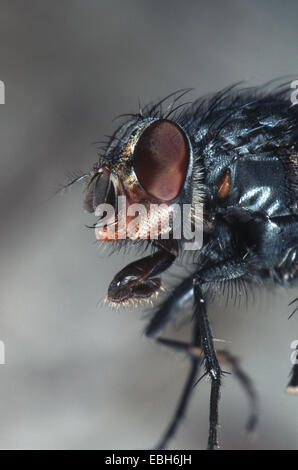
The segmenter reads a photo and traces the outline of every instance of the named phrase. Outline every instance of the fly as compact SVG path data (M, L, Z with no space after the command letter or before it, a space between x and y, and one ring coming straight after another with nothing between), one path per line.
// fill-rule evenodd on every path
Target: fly
M83 207L100 218L95 225L97 239L106 243L139 243L151 246L154 253L127 265L113 279L108 289L107 298L112 304L121 305L152 299L162 288L161 274L177 261L178 256L185 250L186 238L182 229L180 238L175 236L174 208L191 207L188 220L193 228L196 221L194 207L201 204L203 241L200 247L192 251L195 268L192 274L188 274L153 314L145 330L147 336L168 347L185 352L190 362L190 370L182 395L172 419L156 448L165 448L175 433L184 414L195 385L200 379L200 371L210 378L210 404L208 450L218 447L218 407L224 367L228 366L243 387L250 401L251 411L247 425L251 431L257 423L257 397L252 383L232 355L223 349L216 349L208 317L210 298L218 285L232 287L237 293L238 287L269 280L273 285L296 286L298 274L298 216L297 212L298 178L298 108L290 103L290 85L275 87L271 84L260 88L242 89L232 86L214 95L201 98L191 104L178 103L188 90L175 93L154 105L140 109L138 113L127 116L125 121L110 139L91 172L82 176L88 178ZM160 336L162 329L179 314L190 298L193 304L192 336L188 342L179 342ZM298 394L298 365L294 364L288 388L289 392ZM143 206L145 213L154 205L159 207L159 220L139 216ZM125 202L128 211L120 211L119 201ZM149 237L155 223L155 238ZM131 211L135 205L139 206L138 213ZM298 307L296 298L293 302L295 311Z

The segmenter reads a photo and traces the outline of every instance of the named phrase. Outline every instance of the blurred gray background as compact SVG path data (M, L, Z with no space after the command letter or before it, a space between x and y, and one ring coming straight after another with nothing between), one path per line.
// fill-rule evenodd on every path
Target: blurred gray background
M136 309L110 310L102 302L109 282L118 270L134 258L134 254L107 256L96 246L93 232L83 226L93 221L82 209L82 184L63 196L51 197L57 187L67 181L66 174L76 170L89 170L97 158L94 142L113 132L116 124L111 121L116 115L137 110L139 98L146 104L180 88L193 87L191 99L241 80L247 85L261 84L276 77L298 73L298 32L297 27L298 5L296 1L216 1L72 0L32 1L0 0L0 79L6 83L6 104L0 106L1 197L0 338L6 345L6 365L0 365L0 448L45 449L148 448L154 445L172 414L188 369L188 362L183 356L161 349L143 337L144 314ZM232 376L225 376L220 405L220 441L223 449L298 449L298 398L284 394L290 368L290 342L298 337L298 317L288 321L288 302L296 293L279 291L275 294L257 295L247 308L228 308L218 299L212 306L212 324L215 336L229 341L229 349L241 358L243 365L255 381L260 397L260 424L253 440L247 438L243 432L248 409L245 397ZM187 417L171 447L176 448L205 448L207 437L209 383L205 380L196 388Z

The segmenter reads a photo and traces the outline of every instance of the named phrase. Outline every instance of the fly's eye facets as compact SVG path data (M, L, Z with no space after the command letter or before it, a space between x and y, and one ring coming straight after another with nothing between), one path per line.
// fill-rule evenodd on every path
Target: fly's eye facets
M134 151L134 169L140 183L147 193L158 199L168 201L174 199L179 193L185 181L189 160L189 146L183 131L173 122L166 120L158 120L149 126L141 135Z

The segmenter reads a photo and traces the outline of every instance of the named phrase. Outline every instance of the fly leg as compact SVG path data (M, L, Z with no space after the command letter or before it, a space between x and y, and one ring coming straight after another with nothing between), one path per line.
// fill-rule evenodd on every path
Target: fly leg
M145 330L145 335L148 337L154 337L161 331L164 326L170 322L173 318L179 314L184 307L187 302L193 299L193 276L186 279L179 285L175 288L173 293L166 299L158 310L152 318Z
M217 431L218 421L218 405L220 397L221 379L222 373L213 343L213 338L209 322L206 305L206 300L202 288L213 282L226 281L244 277L249 274L250 263L247 259L237 258L224 261L224 262L207 266L198 272L194 277L195 311L195 315L198 319L198 324L201 337L201 346L203 350L204 356L205 369L211 380L210 403L209 426L208 449L212 450L218 447Z
M172 419L161 439L155 449L165 449L169 441L175 434L180 423L184 416L193 392L194 386L196 382L199 371L200 365L202 361L201 357L197 355L190 356L191 362L191 367L183 390L177 406ZM195 318L193 326L192 341L193 347L199 347L200 341L199 322Z
M248 432L252 432L255 428L258 418L258 403L257 394L250 378L241 367L239 364L239 360L228 351L223 349L216 349L216 353L219 363L224 366L228 366L232 373L243 388L248 398L251 410L247 421L246 428ZM202 362L204 358L204 353L202 348L189 343L163 338L157 338L157 342L163 345L171 348L177 351L180 351L191 357L195 357L200 358Z
M203 296L200 284L202 284L195 278L194 288L196 304L195 309L195 317L197 318L201 335L201 341L203 352L204 352L206 373L210 376L211 381L210 404L209 425L208 450L214 450L218 445L217 435L218 417L218 404L220 396L221 378L222 373L213 343L213 339L206 308L205 299Z
M162 338L156 338L157 342L169 347L187 352L192 364L184 389L173 417L163 437L159 443L157 448L164 448L167 446L169 439L173 437L185 413L198 373L200 365L204 359L204 353L200 343L200 336L193 335L193 343L190 344ZM178 314L193 297L193 275L176 287L173 293L161 306L154 316L145 330L146 337L156 337L160 330ZM227 351L223 350L218 350L216 354L221 364L228 365L244 390L248 397L250 404L251 410L247 424L247 430L251 432L257 424L258 410L257 395L250 379L244 371L240 367L237 359ZM242 261L241 259L237 267L237 263L231 261L230 269L232 273L231 267L237 273L239 278L245 273L241 268ZM202 272L208 280L208 271L217 272L217 266ZM229 263L225 263L224 267L226 274L223 278L227 278L227 270L229 270ZM198 324L195 328L198 335ZM198 321L197 316L195 316L195 321ZM197 358L197 362L193 361Z
M169 323L175 316L179 314L185 305L189 301L193 298L193 275L185 280L178 286L175 289L172 295L166 300L155 314L146 328L145 333L147 337L155 337L165 325ZM190 356L191 366L180 398L170 423L156 447L156 449L165 449L167 446L169 441L176 433L180 423L184 416L198 375L201 361L201 357L193 355L194 356ZM199 347L200 336L199 334L197 320L193 327L193 332L192 337L194 347ZM160 342L158 338L156 342Z

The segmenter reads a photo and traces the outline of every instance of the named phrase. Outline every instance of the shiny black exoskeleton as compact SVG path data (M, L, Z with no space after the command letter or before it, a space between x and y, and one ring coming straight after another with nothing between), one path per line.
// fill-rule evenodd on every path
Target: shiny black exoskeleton
M248 252L247 267L251 256L260 277L269 276L282 283L290 282L297 277L298 217L297 209L298 197L298 109L293 106L283 93L259 98L249 95L236 98L236 106L217 110L217 113L229 114L228 123L224 124L214 143L211 138L208 144L203 143L202 156L205 176L204 185L206 193L206 210L214 218L215 232L219 232L219 244L227 246L231 249L231 241L234 246L232 257L239 256L243 250ZM218 191L221 179L228 173L229 187L225 195ZM225 224L224 236L217 225ZM224 252L223 259L227 258Z

